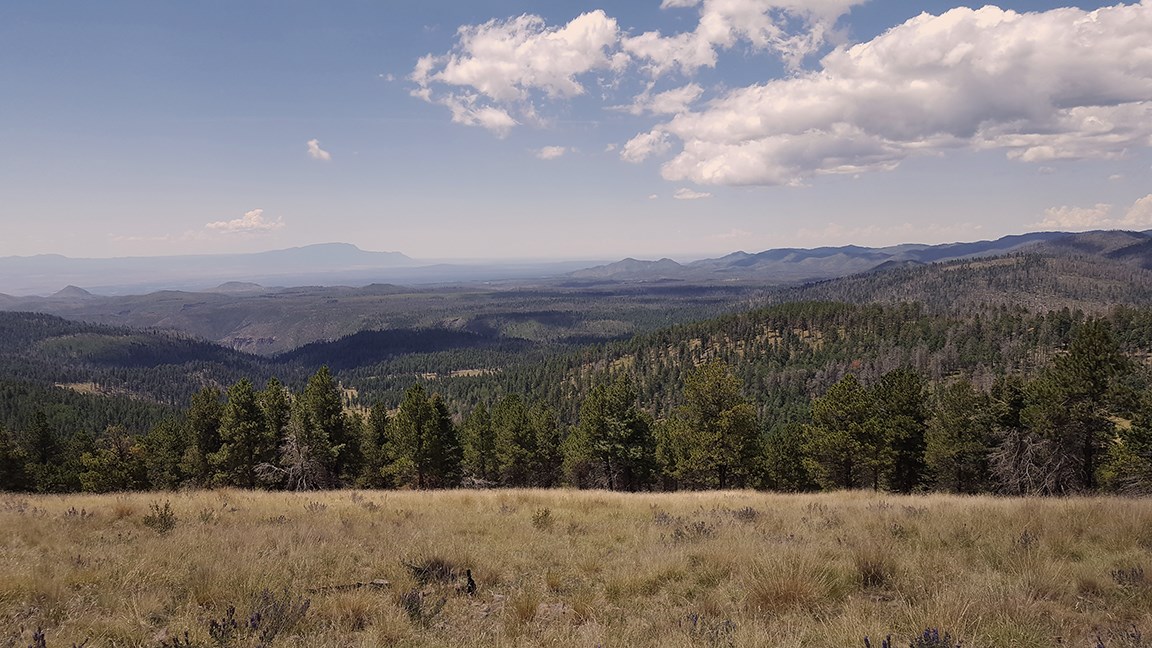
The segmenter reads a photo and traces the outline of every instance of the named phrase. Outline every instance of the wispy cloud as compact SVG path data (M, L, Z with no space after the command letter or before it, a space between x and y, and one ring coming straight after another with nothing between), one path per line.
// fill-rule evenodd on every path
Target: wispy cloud
M741 239L745 239L752 236L752 232L742 229L734 228L724 232L718 233L708 236L709 239L721 241L725 241Z
M536 157L542 160L552 160L563 156L568 152L568 148L561 146L546 146L536 151Z
M695 200L706 199L712 197L711 193L696 191L686 187L678 189L673 195L673 198L680 200Z
M315 160L326 161L330 161L332 158L331 154L327 151L321 148L320 144L318 139L312 139L307 142L307 150L309 157Z
M284 224L281 218L273 220L266 220L263 215L264 209L254 209L245 213L242 218L226 221L209 222L205 225L205 229L214 232L224 234L251 234L269 232L283 228Z

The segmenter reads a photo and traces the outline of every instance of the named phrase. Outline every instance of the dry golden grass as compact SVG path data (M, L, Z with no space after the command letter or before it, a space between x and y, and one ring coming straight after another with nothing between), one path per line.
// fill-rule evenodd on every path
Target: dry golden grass
M28 646L33 629L44 627L49 647L158 646L187 636L194 646L777 646L863 646L862 637L892 634L901 646L929 625L948 631L968 647L1094 646L1097 632L1109 648L1140 646L1122 634L1135 626L1152 635L1152 502L1124 499L1001 499L847 493L791 496L745 492L631 495L569 491L336 492L295 494L225 490L169 494L0 496L0 646ZM231 605L239 626L220 642L210 638L209 623L225 619ZM168 500L177 522L170 532L158 532L151 516ZM478 586L475 596L464 594L464 569L471 569ZM376 579L389 580L388 587L335 588ZM253 612L263 613L254 631L245 628Z

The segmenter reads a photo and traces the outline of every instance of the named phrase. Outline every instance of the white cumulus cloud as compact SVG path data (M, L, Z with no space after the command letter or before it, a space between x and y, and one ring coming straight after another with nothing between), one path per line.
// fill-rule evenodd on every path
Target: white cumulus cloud
M630 105L622 107L628 112L635 115L651 114L662 115L671 115L683 112L705 92L702 87L695 83L691 83L684 86L653 94L652 92L653 84L649 84L648 89L636 97Z
M1062 206L1045 209L1045 218L1035 225L1043 229L1066 230L1080 230L1100 228L1108 226L1112 222L1110 218L1112 208L1110 204L1101 203L1091 207Z
M627 53L645 62L650 73L659 75L675 69L688 75L703 67L715 67L719 51L745 44L755 51L771 52L782 58L791 69L798 70L806 57L818 51L835 33L837 19L866 0L702 0L699 23L694 31L665 36L656 31L622 39L622 47ZM665 0L661 7L666 8L695 6L701 3L688 0Z
M541 17L527 14L507 20L492 20L482 24L462 26L457 33L458 42L451 52L440 56L430 55L420 58L409 78L418 85L413 94L422 99L448 107L457 123L481 126L502 134L521 121L535 119L537 102L542 99L564 99L584 94L585 86L577 77L592 71L610 69L619 62L613 55L619 38L617 22L599 9L579 16L562 27L549 27Z
M281 218L274 220L268 220L263 217L264 209L254 209L245 213L242 218L226 221L209 222L205 225L205 229L224 234L247 234L267 232L283 228L284 224Z
M1089 207L1063 206L1050 208L1044 211L1044 219L1032 225L1039 228L1063 230L1117 229L1142 230L1152 228L1152 193L1137 200L1121 215L1113 216L1113 205L1102 203Z
M662 154L668 151L671 146L666 132L655 130L646 133L642 133L634 137L626 143L621 150L620 156L625 162L640 163L652 156Z
M1152 228L1152 193L1146 196L1137 200L1127 212L1124 218L1120 221L1120 225L1127 227L1142 229Z
M910 157L954 151L1000 151L1010 159L1047 166L1058 160L1119 157L1152 144L1152 0L1096 9L1061 8L1022 13L988 5L978 9L959 7L937 15L923 13L865 42L845 45L839 19L866 0L661 0L661 8L693 11L699 18L685 32L632 32L602 10L587 12L564 24L550 25L540 16L528 15L460 27L451 51L420 57L409 76L415 97L447 108L454 123L483 127L503 137L518 126L551 124L546 107L584 95L583 104L597 101L590 89L599 89L603 107L656 118L620 149L621 160L636 162L673 152L660 169L665 180L706 185L803 185L813 176L891 170ZM785 63L790 73L742 87L705 87L692 78L702 69L720 65L722 51L738 50L748 58L773 55Z
M309 157L316 160L327 161L331 161L331 154L327 151L321 148L318 139L312 139L307 142L307 150Z
M538 122L542 102L570 99L586 93L590 74L616 78L630 68L641 67L651 79L673 72L691 75L701 68L715 66L719 52L742 44L755 51L776 54L797 70L803 59L827 43L837 20L860 0L663 0L662 8L698 8L699 19L692 31L666 35L652 31L631 36L601 9L585 13L560 26L548 25L541 16L528 14L458 28L454 47L445 54L429 54L418 59L408 79L416 84L412 96L449 108L454 122L485 127L502 136L518 124ZM651 87L634 104L639 111L666 114L678 112L699 96L702 90L692 84L653 95ZM602 79L604 86L614 86L613 79Z
M1128 149L1152 145L1152 38L1152 2L1135 5L1119 5L1090 12L1072 8L1022 14L988 5L980 9L956 8L938 16L923 14L865 43L837 49L822 59L820 70L733 90L698 111L681 113L659 128L680 139L683 150L662 168L665 179L706 184L798 184L811 175L891 169L910 155L959 148L974 150L1001 149L1011 158L1032 162L1121 155Z

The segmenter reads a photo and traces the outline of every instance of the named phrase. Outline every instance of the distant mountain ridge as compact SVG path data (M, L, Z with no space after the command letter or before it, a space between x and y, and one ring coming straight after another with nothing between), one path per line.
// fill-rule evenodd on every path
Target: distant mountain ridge
M1081 253L1140 254L1135 250L1122 250L1122 243L1152 245L1147 233L1127 232L1125 241L1112 241L1108 250L1087 242L1100 233L1037 232L981 241L940 244L905 244L876 248L852 245L809 248L777 248L754 253L739 251L719 257L680 263L667 257L652 261L631 258L592 267L577 261L432 263L420 262L398 252L369 252L347 243L328 243L255 253L158 257L74 258L51 254L25 257L0 257L0 303L10 303L8 296L50 295L61 298L83 298L79 290L105 295L124 295L169 290L225 292L260 292L270 286L351 286L378 283L405 285L491 281L543 280L561 278L578 281L648 282L657 281L709 282L739 280L778 285L822 280L864 272L886 265L925 263L1001 255L1066 238L1065 247L1078 245Z
M865 272L884 265L926 263L1002 255L1076 235L1063 232L1036 232L990 240L932 245L924 244L903 244L880 248L872 248L853 245L834 247L769 249L758 253L736 252L715 259L704 259L682 264L669 259L650 261L628 259L571 273L571 278L589 280L642 281L674 280L699 281L734 279L759 280L774 283L787 283L820 280ZM1133 237L1149 239L1145 233L1129 232Z
M348 243L325 243L257 253L103 258L75 258L52 254L47 255L0 257L0 293L29 294L54 293L66 284L71 288L81 285L89 289L99 286L137 286L144 289L185 285L208 285L225 282L265 283L300 277L356 272L377 269L410 267L416 262L400 252L380 252L366 251Z

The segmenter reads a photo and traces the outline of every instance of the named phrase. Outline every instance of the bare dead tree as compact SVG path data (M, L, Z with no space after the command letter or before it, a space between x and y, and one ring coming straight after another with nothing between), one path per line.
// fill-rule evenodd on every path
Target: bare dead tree
M310 441L310 436L307 432L306 425L294 416L286 428L285 438L280 445L278 463L261 463L256 469L258 476L266 482L282 482L288 490L303 491L324 488L331 484L323 452Z
M1067 495L1075 493L1079 471L1073 456L1061 450L1056 442L1027 430L1011 429L1002 432L1000 442L989 456L992 475L1004 493L1015 495Z

